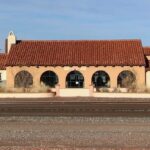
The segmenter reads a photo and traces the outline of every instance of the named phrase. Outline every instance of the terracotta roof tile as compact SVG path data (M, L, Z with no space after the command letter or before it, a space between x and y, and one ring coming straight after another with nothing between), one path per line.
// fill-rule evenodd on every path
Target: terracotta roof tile
M144 56L142 45L140 40L101 40L93 41L81 40L78 40L74 41L20 41L15 45L12 46L6 63L7 66L19 66L17 65L26 66L32 66L36 65L43 66L75 66L75 65L79 66L83 65L100 66L116 66L114 65L125 66L123 65L132 66L136 65L138 66L145 65L145 61Z
M142 48L144 49L144 54L146 55L150 55L150 47L146 47Z
M5 65L7 57L7 54L1 53L0 54L0 70L5 70L6 69Z

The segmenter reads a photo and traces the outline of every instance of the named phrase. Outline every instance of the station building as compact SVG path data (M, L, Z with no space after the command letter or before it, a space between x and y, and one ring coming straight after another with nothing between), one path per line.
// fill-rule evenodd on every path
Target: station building
M46 87L50 90L56 92L57 96L73 95L80 96L92 96L92 93L95 92L105 91L112 92L118 89L131 89L133 90L143 88L145 87L150 88L150 47L143 47L141 40L95 40L57 40L44 41L40 40L17 40L13 32L10 32L6 41L6 45L5 54L0 54L0 73L2 80L6 81L5 85L7 89L14 91L18 91L23 88L29 89L32 91L37 91L45 88Z

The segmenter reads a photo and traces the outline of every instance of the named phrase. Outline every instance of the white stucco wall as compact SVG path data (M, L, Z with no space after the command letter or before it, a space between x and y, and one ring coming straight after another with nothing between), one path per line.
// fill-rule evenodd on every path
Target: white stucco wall
M12 45L12 44L16 44L16 38L15 34L11 31L12 32L9 32L7 39L7 51L9 52Z
M1 76L2 81L6 80L6 70L0 70Z
M0 70L1 78L0 87L5 87L6 85L6 70Z

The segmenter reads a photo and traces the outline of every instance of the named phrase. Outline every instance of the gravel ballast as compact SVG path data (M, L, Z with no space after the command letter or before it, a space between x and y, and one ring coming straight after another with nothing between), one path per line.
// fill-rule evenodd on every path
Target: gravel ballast
M73 148L84 149L98 149L103 148L108 149L125 148L129 149L142 148L150 148L150 117L143 117L139 118L133 117L0 117L0 149L4 150L9 148L19 150L28 149L37 149L35 150L42 149L46 150L49 149L69 149Z

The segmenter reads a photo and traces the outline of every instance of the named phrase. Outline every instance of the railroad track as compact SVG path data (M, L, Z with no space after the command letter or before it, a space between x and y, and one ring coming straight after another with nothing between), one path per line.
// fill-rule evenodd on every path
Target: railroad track
M47 101L1 101L0 104L0 116L146 116L150 116L150 102L100 102L96 101L96 102L91 101L85 102L68 102L62 101L57 102Z

